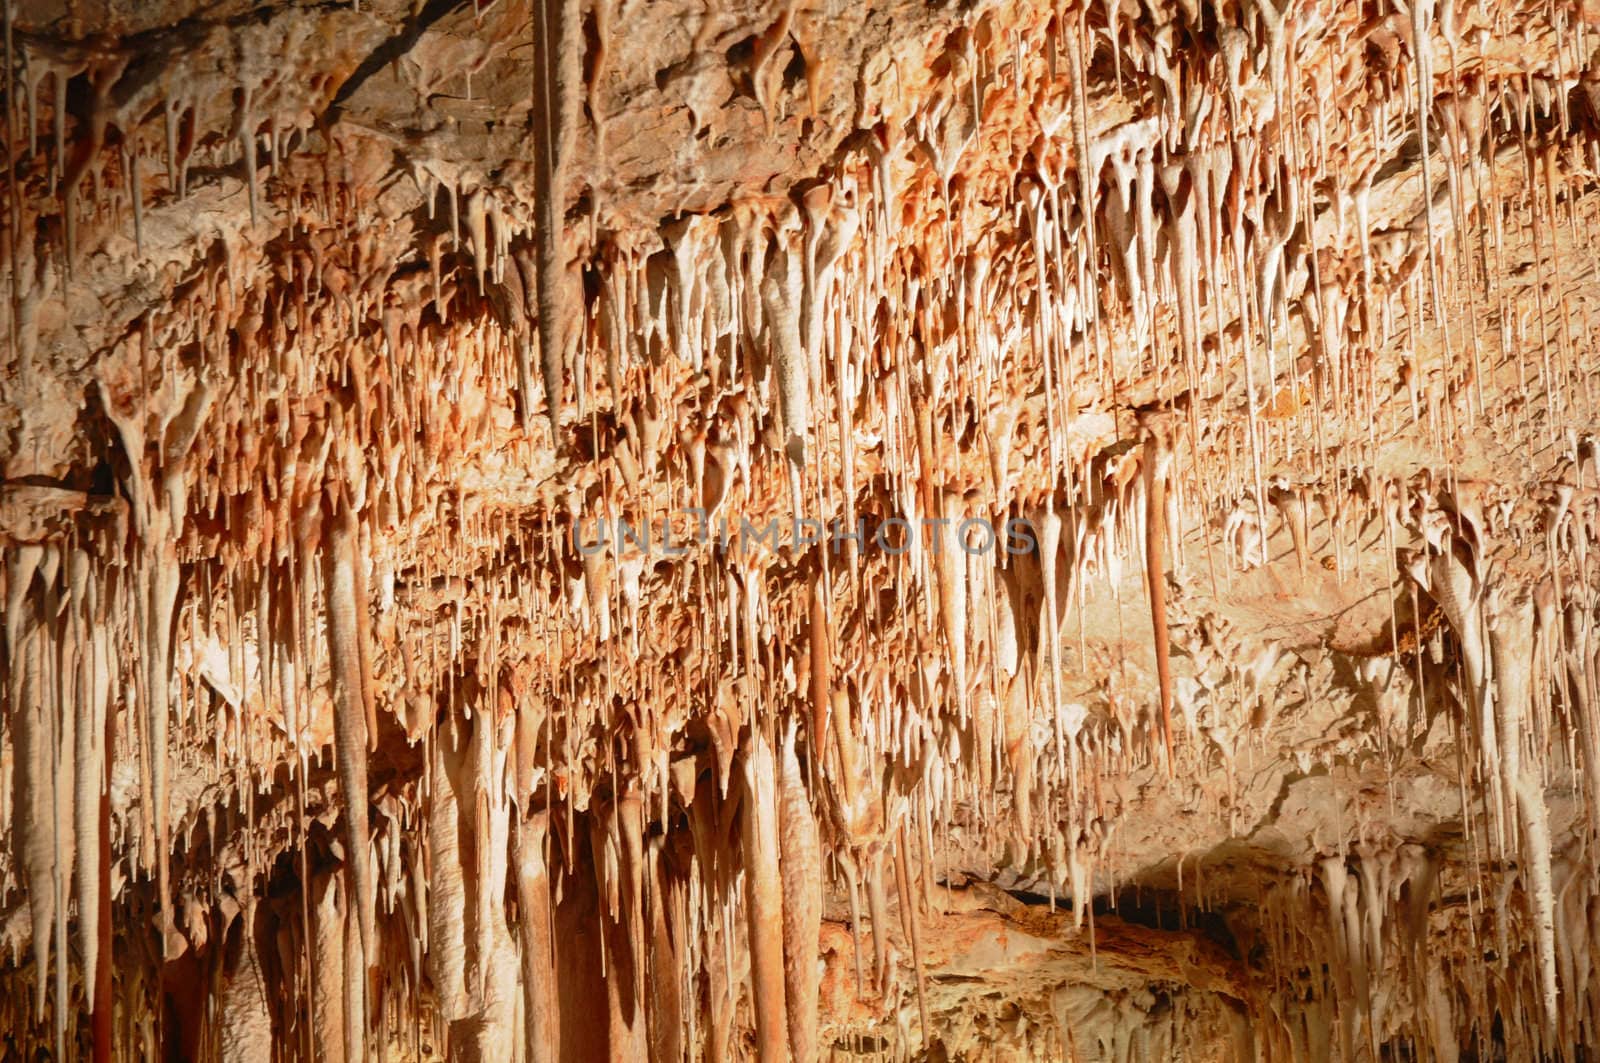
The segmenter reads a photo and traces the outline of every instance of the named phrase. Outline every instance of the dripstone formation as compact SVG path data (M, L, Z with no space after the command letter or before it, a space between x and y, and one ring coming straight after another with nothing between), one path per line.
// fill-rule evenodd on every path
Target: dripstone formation
M1600 6L1590 0L4 0L0 279L0 1055L22 1059L412 1060L1585 1060L1600 1037L1600 314Z

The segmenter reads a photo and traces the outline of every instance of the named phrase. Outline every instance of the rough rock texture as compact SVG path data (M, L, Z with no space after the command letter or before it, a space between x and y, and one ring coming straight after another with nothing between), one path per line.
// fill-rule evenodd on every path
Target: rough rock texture
M690 3L685 0L363 0L359 3L5 0L0 345L0 1016L7 1053L32 1058L553 1058L1584 1059L1600 1018L1599 462L1591 317L1600 143L1600 8L1588 0L1172 0Z

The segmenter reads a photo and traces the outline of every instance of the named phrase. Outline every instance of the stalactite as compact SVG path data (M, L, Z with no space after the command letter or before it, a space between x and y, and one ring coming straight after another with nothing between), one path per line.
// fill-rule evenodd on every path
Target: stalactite
M330 495L323 555L323 571L330 667L333 679L335 747L341 792L346 796L344 808L346 857L349 868L350 910L361 945L360 954L367 966L375 965L378 942L375 921L375 884L372 876L368 819L368 709L371 693L365 676L369 669L363 662L369 646L361 639L358 615L368 609L364 598L358 594L356 541L357 519L347 489ZM365 1042L368 1010L365 1004L365 968L356 968L359 973L348 978L346 1021L357 1043Z
M1495 766L1501 762L1501 752L1488 684L1489 675L1481 612L1481 586L1467 565L1474 562L1469 552L1466 564L1455 550L1459 540L1446 529L1439 553L1433 554L1429 564L1427 590L1445 613L1459 642L1470 705L1466 707L1476 715L1475 723L1484 763L1490 768L1486 782L1490 785L1497 824L1504 825L1506 795L1501 791Z
M1167 512L1167 487L1173 456L1170 414L1154 411L1143 416L1141 424L1144 439L1142 462L1146 511L1144 516L1146 577L1151 611L1158 676L1162 738L1169 775L1175 770L1171 717L1174 686L1171 673L1169 628L1166 602L1165 547Z
M350 981L347 969L349 957L345 949L348 906L341 876L337 874L321 876L313 885L312 909L313 927L307 932L311 938L310 959L310 1002L313 1016L312 1033L319 1053L325 1053L327 1059L346 1061L361 1058L359 1052L352 1057L346 1038L350 1028L346 1021L345 988Z
M535 227L537 259L538 332L548 414L553 431L559 438L561 406L564 400L563 379L571 332L575 326L564 237L567 190L576 124L579 49L568 46L579 31L579 0L539 0L533 20L534 67L533 94L538 146L535 169L535 192L539 213Z
M458 783L461 756L453 726L439 731L432 745L428 802L428 836L431 850L426 889L428 924L428 971L438 997L441 1014L449 1022L466 1015L466 967L468 961L465 920L458 915L467 906L467 870L463 861Z
M822 912L821 896L822 868L820 840L797 756L795 724L792 720L780 745L777 786L777 825L782 842L780 869L782 881L782 927L784 962L784 998L787 1010L788 1048L792 1059L815 1060L819 1051L816 1043L818 988L817 956Z
M812 392L810 360L802 344L801 322L802 264L792 252L780 247L761 283L761 294L767 327L770 331L784 432L783 448L791 465L797 472L805 467L811 420L810 400Z
M544 854L548 828L543 813L519 822L514 840L517 850L517 893L521 914L520 930L523 1000L526 1029L526 1046L531 1060L557 1059L560 1043L560 1005L556 993L556 944L552 936L551 881Z
M101 804L107 781L107 723L111 700L114 660L111 648L110 616L115 593L110 568L93 569L86 550L74 550L72 561L73 607L82 642L77 680L80 702L73 710L79 714L76 727L74 817L77 852L75 862L77 870L78 947L83 959L85 992L91 1009L98 1005L101 932Z
M46 746L47 674L45 670L45 641L39 607L29 600L35 578L48 572L46 547L32 544L12 549L7 559L6 637L15 756L13 809L15 818L14 859L23 872L30 899L29 909L36 976L33 987L34 1018L42 1018L51 967L51 944L57 895L54 883L56 852L50 827L52 796Z
M1490 587L1485 610L1493 659L1501 774L1505 791L1515 800L1534 923L1544 1020L1548 1032L1554 1033L1560 1018L1557 992L1554 899L1551 875L1551 840L1541 772L1535 765L1523 765L1521 758L1524 745L1523 728L1529 714L1531 669L1534 654L1532 598L1525 589L1510 590L1499 584Z
M247 906L237 924L237 953L230 970L223 975L223 986L218 1003L218 1024L220 1031L220 1058L227 1063L260 1059L272 1054L272 1024L267 993L268 986L256 945L255 908L253 904Z
M752 996L755 1018L757 1056L763 1061L788 1058L786 986L784 959L785 915L779 851L774 842L780 837L777 768L770 744L758 731L751 735L741 757L742 804L740 833L745 866L744 878Z

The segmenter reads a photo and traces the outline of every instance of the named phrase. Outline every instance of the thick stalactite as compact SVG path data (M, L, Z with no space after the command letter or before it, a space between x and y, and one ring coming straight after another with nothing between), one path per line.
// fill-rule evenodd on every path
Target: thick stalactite
M30 1058L420 1059L1223 1058L1584 1058L1598 1037L1600 458L1591 339L1600 162L1600 16L1590 3L1174 0L697 4L589 0L71 5L10 0L4 11L0 395L0 972L3 1051Z

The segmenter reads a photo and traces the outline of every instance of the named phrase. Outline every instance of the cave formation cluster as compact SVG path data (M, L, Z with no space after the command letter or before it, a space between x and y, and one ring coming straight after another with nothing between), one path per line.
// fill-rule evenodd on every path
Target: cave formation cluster
M1600 1038L1600 459L1591 307L1600 306L1600 7L1591 0L336 0L5 0L0 345L0 1033L8 1059L792 1059L1365 1060L1576 1059Z

